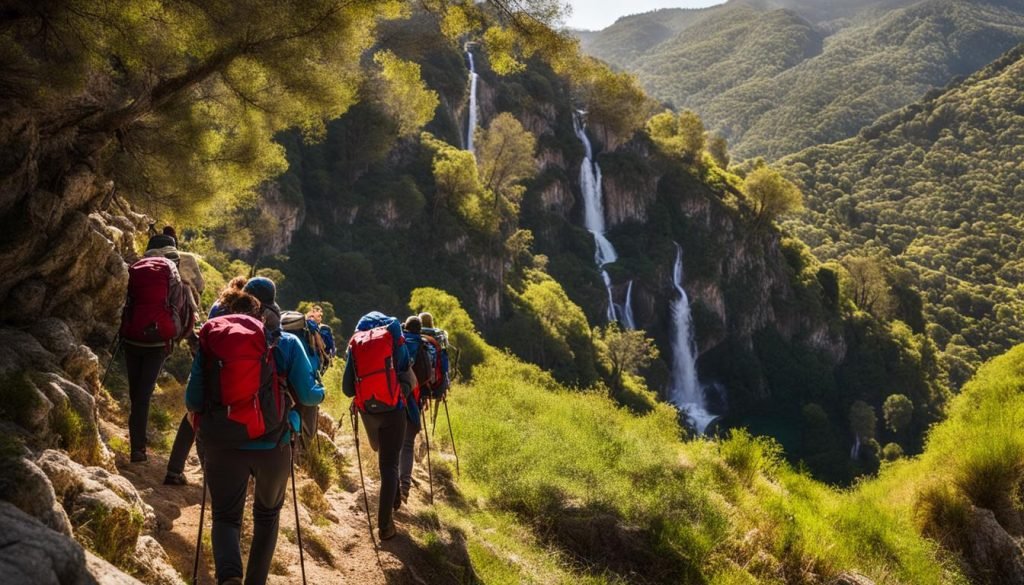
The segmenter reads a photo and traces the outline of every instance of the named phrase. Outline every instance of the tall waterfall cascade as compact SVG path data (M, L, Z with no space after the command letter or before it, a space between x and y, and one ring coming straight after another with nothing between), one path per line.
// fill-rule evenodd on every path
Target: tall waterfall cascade
M707 427L717 416L707 411L704 398L704 391L699 381L696 368L697 353L693 332L690 306L688 297L683 286L683 278L682 247L676 242L676 255L673 268L673 284L678 296L673 300L670 308L673 321L672 351L673 355L670 397L670 401L690 418L698 432L703 434Z
M574 131L585 148L585 156L580 169L580 182L584 203L584 223L586 228L593 236L595 243L595 263L600 271L608 296L608 304L606 315L609 322L618 321L627 329L636 329L632 307L632 280L628 283L625 302L621 305L615 304L611 279L604 267L608 264L615 262L618 258L615 248L605 235L606 230L604 216L601 168L594 160L592 146L580 117L583 112L579 112L573 117Z
M474 135L478 125L478 104L477 97L478 75L475 70L474 56L467 43L465 51L468 58L470 91L468 121L466 143L466 148L469 152L474 153Z

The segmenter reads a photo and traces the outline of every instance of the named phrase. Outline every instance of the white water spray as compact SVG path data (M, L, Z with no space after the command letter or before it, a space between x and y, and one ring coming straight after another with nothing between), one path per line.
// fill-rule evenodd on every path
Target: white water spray
M618 307L614 302L611 279L604 267L618 259L614 246L605 236L605 225L602 196L602 180L600 167L593 159L592 147L578 114L573 116L574 131L585 148L585 156L580 169L580 183L584 201L584 224L595 240L595 263L601 271L601 275L606 287L608 298L607 317L609 321L619 321L628 329L635 329L635 325L631 303L632 281L630 282L624 307Z
M622 313L622 320L625 327L630 330L636 329L636 327L632 307L632 300L633 280L630 280L627 288L625 302Z
M470 95L466 144L467 150L472 153L474 152L474 135L478 125L478 112L477 93L478 75L475 70L474 56L467 46L465 50L468 59L469 67Z
M671 381L670 401L689 416L698 432L703 434L709 424L717 417L707 411L704 401L703 389L699 381L696 368L696 347L693 335L689 301L683 285L682 247L675 242L677 252L673 268L673 284L679 296L671 303L671 312L674 326L672 346L673 354L673 367Z

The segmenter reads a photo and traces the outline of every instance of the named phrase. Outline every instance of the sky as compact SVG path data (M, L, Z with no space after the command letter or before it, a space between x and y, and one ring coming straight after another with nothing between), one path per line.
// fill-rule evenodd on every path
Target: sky
M567 0L573 9L573 13L567 20L566 24L569 28L591 30L599 30L607 27L620 17L625 15L646 12L660 8L695 8L721 4L725 0Z

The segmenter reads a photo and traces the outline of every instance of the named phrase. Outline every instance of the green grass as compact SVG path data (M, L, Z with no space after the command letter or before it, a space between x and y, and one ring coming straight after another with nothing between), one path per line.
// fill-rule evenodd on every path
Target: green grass
M84 511L85 517L76 530L76 535L87 547L106 560L121 568L130 568L135 550L136 541L141 532L144 520L138 511L121 508L109 509L96 506Z
M462 478L437 508L443 530L424 523L426 545L451 542L451 529L461 534L474 571L486 583L613 583L617 580L724 584L826 582L849 570L864 573L880 584L962 583L951 556L920 534L912 509L915 499L914 484L905 477L908 459L887 464L882 478L842 490L829 487L786 466L775 443L737 430L728 439L683 441L675 410L659 403L643 414L617 404L600 391L568 390L538 368L485 346L468 383L455 386L450 395L453 429L462 463ZM439 451L452 450L443 417L434 438ZM463 340L477 335L471 331L458 331ZM1003 472L992 471L984 477L1003 478Z

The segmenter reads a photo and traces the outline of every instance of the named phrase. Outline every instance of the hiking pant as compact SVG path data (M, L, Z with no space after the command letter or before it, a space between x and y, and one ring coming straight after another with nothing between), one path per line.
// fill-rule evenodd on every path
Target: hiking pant
M381 478L378 506L378 528L389 526L393 523L392 515L394 503L399 497L399 461L406 430L407 416L405 409L398 408L389 412L374 414L360 412L372 450L377 451Z
M131 452L145 452L147 443L147 428L150 403L158 376L168 355L165 347L140 347L125 342L124 347L129 389L130 407L128 426Z
M291 464L291 445L285 443L273 449L238 449L208 448L204 450L206 479L210 493L213 523L212 530L212 543L217 582L222 584L227 578L243 576L240 544L242 519L250 476L255 478L252 539L245 575L245 585L263 585L267 580L278 537L280 512L285 499Z
M173 473L183 473L185 468L188 455L194 442L196 443L196 448L201 460L203 453L201 444L199 444L194 428L190 419L190 414L186 413L183 417L178 429L172 446L167 465L167 471Z
M421 420L412 421L407 418L407 423L404 440L400 457L400 488L402 493L407 495L411 489L412 481L412 471L414 463L415 445L417 435L421 430Z
M318 406L306 406L296 402L294 408L299 414L301 421L301 444L304 450L308 451L312 449L316 434L318 423Z

